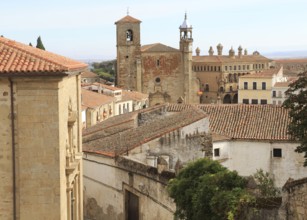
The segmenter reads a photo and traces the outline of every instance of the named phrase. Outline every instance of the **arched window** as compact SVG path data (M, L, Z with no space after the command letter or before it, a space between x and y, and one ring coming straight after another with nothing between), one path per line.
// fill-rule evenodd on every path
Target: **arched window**
M126 31L126 41L133 41L133 34L132 29L131 31L130 29Z

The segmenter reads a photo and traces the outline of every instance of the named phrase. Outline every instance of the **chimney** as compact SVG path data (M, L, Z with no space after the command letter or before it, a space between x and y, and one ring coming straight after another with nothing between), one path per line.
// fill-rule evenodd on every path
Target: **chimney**
M210 56L213 56L214 52L213 48L212 47L211 45L209 50L210 51L208 51Z
M218 55L221 56L222 54L223 47L221 43L220 42L217 46Z
M200 50L198 46L196 49L196 56L200 56Z

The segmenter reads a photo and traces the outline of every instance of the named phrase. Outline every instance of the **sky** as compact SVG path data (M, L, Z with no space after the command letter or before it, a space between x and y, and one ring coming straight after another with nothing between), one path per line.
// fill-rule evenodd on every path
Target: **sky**
M179 26L183 23L185 11L187 12L188 20L193 27L193 50L199 46L202 55L207 55L210 45L216 50L216 45L220 43L224 46L224 55L232 47L236 50L240 45L251 53L256 50L263 54L271 54L275 52L290 51L306 51L307 57L307 0L158 0L152 1L136 0L41 0L0 0L0 35L13 40L27 44L32 43L35 47L37 36L41 37L46 50L78 60L107 60L116 58L116 27L114 23L127 15L128 9L129 15L142 21L141 26L141 45L160 43L179 49Z

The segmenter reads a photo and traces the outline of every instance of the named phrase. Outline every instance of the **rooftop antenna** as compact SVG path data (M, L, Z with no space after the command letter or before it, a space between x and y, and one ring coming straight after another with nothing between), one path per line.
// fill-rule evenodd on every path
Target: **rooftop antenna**
M129 7L127 7L127 15L129 15Z

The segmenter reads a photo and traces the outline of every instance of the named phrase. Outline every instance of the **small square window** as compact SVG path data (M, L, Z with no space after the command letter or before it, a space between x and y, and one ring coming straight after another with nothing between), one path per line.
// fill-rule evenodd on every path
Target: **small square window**
M214 149L214 155L215 157L219 157L220 155L220 150L221 149L218 148Z
M243 104L249 104L249 99L243 99Z
M258 100L256 99L252 99L251 105L252 104L258 104Z
M277 157L281 158L282 156L282 149L278 148L274 148L273 151L273 157Z

